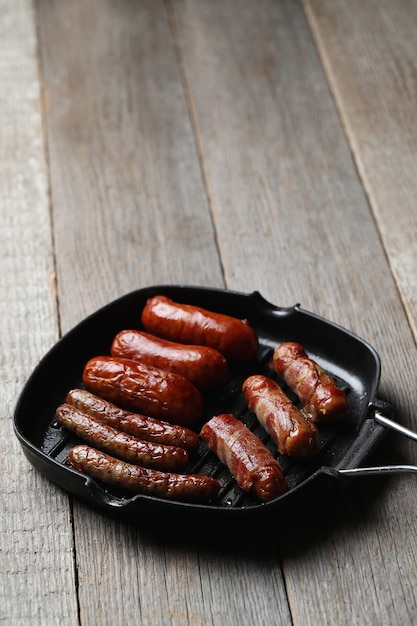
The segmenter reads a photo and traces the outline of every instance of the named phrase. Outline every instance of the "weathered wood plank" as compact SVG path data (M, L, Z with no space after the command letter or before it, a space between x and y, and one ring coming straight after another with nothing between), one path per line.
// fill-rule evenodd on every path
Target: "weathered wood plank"
M195 3L174 2L181 51L192 97L199 138L227 284L234 288L258 290L277 304L290 305L297 301L367 338L380 351L383 367L381 394L395 405L398 420L413 426L415 377L408 364L416 358L415 345L365 193L318 58L314 50L306 20L295 2L240 2L238 11L235 2ZM388 483L360 483L331 517L325 528L312 522L307 533L304 519L301 528L283 541L286 558L284 565L293 620L296 624L407 623L416 606L415 591L399 577L397 568L382 564L395 563L415 581L415 530L411 522L415 517L416 483L410 477ZM416 460L416 451L407 442L390 437L389 460ZM407 542L402 540L398 530L407 519ZM357 52L352 45L351 58ZM358 14L352 11L350 21Z
M148 284L168 281L222 285L223 279L194 139L191 129L165 9L163 3L102 2L91 0L87 2L72 2L64 8L60 2L42 1L38 3L41 22L43 60L44 64L54 220L57 255L58 291L64 330L101 305L130 290Z
M177 2L176 7L181 46L196 112L196 120L227 283L231 287L249 291L256 288L267 298L284 307L299 302L304 306L357 332L375 345L386 365L405 358L411 339L389 267L362 187L316 54L307 43L311 40L306 22L295 3L285 2L278 8L274 2L247 3L236 21L232 1L208 6ZM403 383L389 370L389 376L383 376L384 392L389 400L397 396L397 386ZM407 397L407 386L399 397ZM404 414L412 407L405 405ZM395 336L395 343L386 339Z
M47 116L61 320L64 331L90 311L126 291L151 283L180 282L222 286L222 270L189 112L169 20L163 2L49 2L38 1L43 63L48 105ZM119 624L131 623L158 624L256 623L256 610L267 620L273 614L275 623L288 623L289 615L279 562L275 555L271 564L268 546L250 558L251 542L246 540L229 560L196 544L178 545L164 533L154 537L134 528L108 520L75 502L74 521L81 619L82 623ZM277 571L271 580L271 568Z
M416 155L417 135L415 120L417 96L417 39L415 35L415 26L417 19L417 3L407 0L392 2L386 0L356 1L347 3L322 0L304 0L317 43L355 158L356 163L371 204L415 337L417 336L417 214L415 203L417 192L417 159Z
M384 368L381 392L395 404L400 421L411 422L413 375L408 366L416 350L362 185L299 2L167 2L169 20L162 3L63 2L38 0L44 73L61 321L64 331L99 305L134 287L156 282L190 282L223 285L223 267L227 286L249 291L255 288L277 304L290 305L296 301L353 329L370 340L381 353ZM415 529L409 521L415 517L415 480L392 479L387 488L379 482L361 484L329 518L328 523L294 530L288 535L237 546L234 551L206 550L197 543L163 540L136 528L113 522L75 503L74 516L81 620L86 623L198 623L285 624L290 620L281 569L281 552L285 554L284 568L293 624L405 623L415 609ZM411 445L394 443L388 454L411 460L416 454ZM408 542L404 542L397 529L408 524Z
M306 0L304 4L342 121L393 273L415 336L416 332L416 278L413 269L417 264L416 234L417 226L415 206L417 163L415 156L416 48L415 25L417 8L415 2L333 2ZM387 499L378 496L373 514L361 522L356 537L358 555L369 551L371 560L351 558L340 563L334 550L331 571L339 580L338 607L351 606L351 623L369 624L378 623L395 623L412 623L415 618L417 603L415 588L417 580L415 537L408 533L415 515L415 482L411 476L391 481L391 487L399 491ZM403 337L406 320L391 312L392 323L385 318L388 332L379 342L393 347L392 361L388 354L382 364L393 383L393 391L400 406L397 417L416 430L417 423L412 405L415 386L415 375L408 365L415 360L412 337ZM403 463L416 458L414 447L408 446L402 456ZM295 576L293 591L296 595L302 575L295 566L292 571ZM321 546L308 549L308 558L316 559ZM408 376L409 391L396 384ZM331 533L325 546L334 548ZM400 511L393 519L392 509L396 505ZM402 399L408 397L410 401L401 407ZM408 531L399 531L400 525L405 525ZM355 524L354 518L349 518L348 525ZM374 578L373 570L378 570L379 576ZM341 583L345 577L345 593ZM401 569L403 575L398 575L397 566Z
M32 369L58 336L54 272L48 193L48 177L42 128L40 88L38 73L36 31L32 2L24 0L12 2L0 1L0 39L3 45L0 59L0 150L2 167L0 173L0 319L1 353L0 416L1 426L0 449L1 466L0 481L0 550L1 556L0 589L0 621L6 624L73 624L77 622L72 536L67 496L49 484L28 464L13 432L11 417L19 394ZM36 420L36 405L32 409Z

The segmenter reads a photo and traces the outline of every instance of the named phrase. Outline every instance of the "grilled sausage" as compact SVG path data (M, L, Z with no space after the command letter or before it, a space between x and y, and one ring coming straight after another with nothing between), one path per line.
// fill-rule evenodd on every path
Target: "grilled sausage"
M258 337L247 321L207 310L193 305L177 303L162 295L158 295L148 300L142 312L141 320L144 327L149 332L169 340L182 343L208 346L215 349L232 361L250 361L256 356L258 345Z
M83 389L72 389L67 393L66 402L95 418L119 430L123 431L141 439L155 443L181 447L192 453L196 452L199 444L198 435L193 431L185 427L165 422L137 413L131 413Z
M85 441L123 460L161 470L170 471L178 471L184 469L188 461L188 453L183 448L152 443L137 438L114 428L82 412L78 409L68 404L64 404L58 407L56 414L59 422L69 430Z
M174 500L189 502L206 502L215 498L220 489L220 484L216 479L206 476L195 474L182 474L163 472L124 462L86 445L77 445L69 451L68 462L71 467L96 479L105 483L113 485L136 494L144 494Z
M128 410L140 412L155 418L182 425L189 425L195 422L201 417L203 405L200 391L186 379L180 375L149 366L127 359L105 356L91 358L83 369L83 383L88 390Z
M275 348L271 366L279 376L286 382L289 387L298 397L303 405L303 410L314 422L332 422L340 420L347 416L349 409L347 396L337 385L334 379L329 376L314 360L310 359L300 343L286 342Z
M318 431L316 427L309 419L304 417L294 404L290 400L275 381L268 377L261 375L252 375L243 382L242 390L250 410L254 412L261 424L274 440L278 447L280 454L286 454L295 458L303 458L311 456L316 451L318 442Z
M246 492L254 492L262 501L267 502L281 495L289 489L280 465L265 445L245 425L232 415L228 414L220 414L209 420L203 427L200 434L208 446L229 469L239 486Z
M112 343L111 350L112 356L132 359L149 365L180 374L190 381L198 388L203 391L211 389L221 384L225 377L228 367L227 361L221 353L207 346L200 346L186 345L170 341L145 332L134 330L124 330L117 334Z

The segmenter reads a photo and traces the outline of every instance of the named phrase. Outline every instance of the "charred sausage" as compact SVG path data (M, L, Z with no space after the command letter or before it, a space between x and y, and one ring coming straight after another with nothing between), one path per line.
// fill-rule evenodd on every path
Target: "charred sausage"
M239 486L246 492L254 492L262 501L267 502L281 495L288 490L288 486L279 463L265 445L241 422L231 414L220 414L209 420L203 427L200 434L208 446L229 469Z
M83 383L88 390L121 407L131 411L136 411L155 418L187 426L195 422L201 417L203 405L201 393L195 386L182 376L136 362L132 360L107 356L99 356L90 359L84 367L83 376Z
M184 469L188 461L188 453L183 448L158 444L142 440L114 428L82 412L78 409L68 404L64 404L58 407L56 414L59 422L69 430L85 441L123 460L161 470L170 471L178 471Z
M66 402L97 419L107 424L141 439L155 443L181 447L192 453L196 452L199 444L198 435L192 430L182 426L162 421L137 413L129 412L83 389L72 389L67 393Z
M340 420L347 416L349 409L348 399L346 395L337 385L334 379L329 376L314 360L310 359L301 344L293 342L286 342L276 347L273 357L272 367L281 379L285 381L289 387L298 397L303 405L303 410L314 422L332 422Z
M112 343L111 350L112 356L132 359L149 365L180 374L190 381L198 388L203 391L211 389L221 384L225 377L228 367L227 361L223 355L215 349L205 346L186 345L164 339L148 333L135 330L124 330L117 334Z
M148 300L142 312L141 320L145 329L149 332L175 342L208 346L215 349L232 361L251 361L256 355L259 345L257 335L247 320L243 320L223 314L213 312L193 305L177 303L162 295L158 295Z
M311 456L316 451L318 442L318 431L316 427L309 419L304 417L294 404L290 400L275 381L264 375L253 375L245 380L242 387L243 394L248 404L250 410L254 412L261 424L274 440L278 447L280 454L286 454L295 458L303 458Z
M70 466L80 472L89 475L98 480L118 487L137 494L144 494L174 500L189 502L206 502L215 498L220 489L220 484L215 478L196 474L182 474L163 472L124 462L86 445L77 445L69 451L68 462Z

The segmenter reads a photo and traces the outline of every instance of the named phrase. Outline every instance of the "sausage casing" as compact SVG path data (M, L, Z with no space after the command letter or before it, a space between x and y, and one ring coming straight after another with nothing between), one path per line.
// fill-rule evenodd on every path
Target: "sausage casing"
M229 469L239 486L247 492L253 491L262 501L269 501L281 495L288 490L288 486L279 463L265 445L241 422L231 414L220 414L209 420L203 427L200 434L208 446Z
M253 375L245 380L242 387L243 394L251 411L255 413L260 423L274 440L278 447L280 454L286 454L295 458L307 458L316 452L318 441L318 431L316 427L309 419L304 417L294 404L290 400L275 381L264 375Z
M56 410L56 415L60 423L83 440L123 460L153 468L169 471L178 471L184 469L188 461L188 453L183 448L158 444L142 440L112 427L86 414L69 404L63 404Z
M221 384L224 379L228 369L227 361L223 355L213 348L205 346L186 345L164 339L148 333L136 330L123 330L117 334L112 342L111 351L112 356L127 358L142 362L142 363L180 374L190 381L198 388L203 391L211 389Z
M256 333L247 321L211 311L193 305L177 303L162 295L158 295L148 300L142 312L141 320L145 329L149 332L175 342L208 346L215 349L232 361L249 361L255 358L259 344Z
M113 485L136 494L144 494L158 497L187 502L206 502L215 498L221 488L218 481L211 477L195 474L182 474L159 471L124 462L92 447L85 445L78 445L70 450L68 458L69 465L75 469L105 483Z
M334 379L329 376L314 360L310 359L301 344L293 342L285 342L275 348L271 366L281 379L285 381L289 387L298 397L303 405L303 410L314 422L333 422L345 418L349 411L349 406L347 396L337 385Z
M97 419L115 428L147 441L184 448L190 453L194 453L198 448L199 442L198 435L192 430L182 426L166 422L137 413L127 411L84 389L72 389L67 393L66 402Z
M83 369L83 383L88 390L121 407L131 411L136 411L155 418L182 425L189 425L201 418L203 405L202 396L199 390L181 375L166 371L139 363L132 360L107 356L100 356L90 359Z

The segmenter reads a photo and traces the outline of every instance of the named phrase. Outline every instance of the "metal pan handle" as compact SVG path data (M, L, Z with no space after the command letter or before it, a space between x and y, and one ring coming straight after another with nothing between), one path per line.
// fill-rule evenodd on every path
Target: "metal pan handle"
M337 470L338 474L346 476L359 476L388 474L409 473L417 473L417 466L407 465L386 465L388 466L383 466L343 469ZM375 411L374 416L375 421L383 426L391 429L417 442L417 433L407 428L388 418L379 411Z
M402 434L407 437L417 441L417 435L414 431L410 430L388 418L379 411L375 411L374 416L375 421L385 427L389 428Z
M337 474L342 475L348 477L357 477L373 475L393 474L406 473L417 473L417 466L407 465L389 465L385 466L380 466L359 468L345 469L341 469L337 470Z

